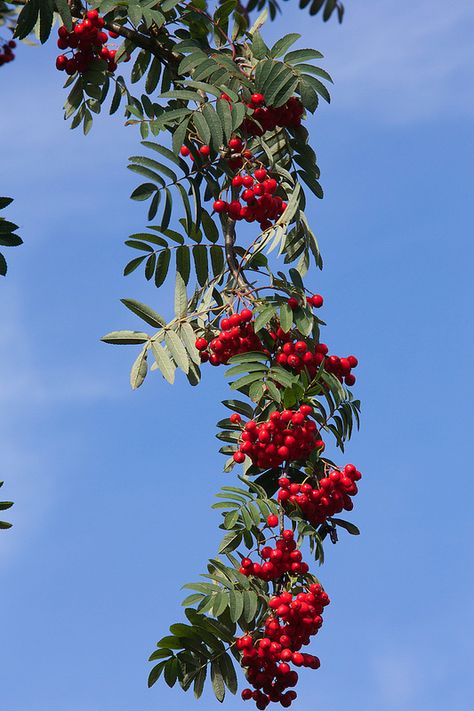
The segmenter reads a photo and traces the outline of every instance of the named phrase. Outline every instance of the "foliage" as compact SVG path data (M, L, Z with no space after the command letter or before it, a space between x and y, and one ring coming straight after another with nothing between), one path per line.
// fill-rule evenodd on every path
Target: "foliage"
M153 369L171 384L181 370L191 385L199 385L204 367L224 365L233 397L222 401L229 414L217 423L225 473L242 464L237 486L223 485L213 506L221 515L222 541L201 580L183 586L192 591L183 602L187 622L174 624L151 655L150 687L162 677L166 683L201 696L208 677L217 700L237 691L236 665L241 666L254 690L243 690L262 709L272 700L289 707L296 695L280 678L287 660L298 666L320 666L317 658L299 653L322 623L321 612L329 600L302 554L322 565L327 539L336 544L339 528L357 536L358 527L335 514L351 510L360 474L352 464L339 467L325 455L326 441L342 452L359 423L360 403L351 392L357 358L334 356L320 338L325 324L315 312L324 301L305 286L304 279L310 267L323 268L318 243L307 214L307 205L323 196L317 157L303 121L317 110L322 99L329 104L331 77L319 63L324 57L317 50L298 46L300 35L290 32L269 47L262 32L267 15L273 20L280 6L273 0L251 0L246 7L235 0L209 4L204 0L124 0L105 0L92 5L99 10L104 46L110 36L122 41L112 62L96 48L79 49L88 60L82 67L74 57L81 40L69 45L73 58L60 60L58 70L68 66L65 118L88 134L97 115L108 101L110 115L123 110L127 125L139 128L142 148L130 158L129 169L140 178L131 200L146 204L146 225L125 240L132 252L123 275L139 271L158 289L174 284L174 313L171 318L132 298L121 299L126 309L141 321L140 330L122 329L108 333L102 340L109 344L140 346L129 375L132 389L139 388ZM28 0L19 15L14 34L21 40L35 30L42 44L48 40L57 17L63 24L59 31L70 38L77 29L76 20L90 17L81 3L62 0ZM299 5L327 20L335 14L342 22L344 7L337 0L300 0ZM2 220L0 227L3 245L21 244L14 224ZM265 661L254 667L249 649ZM132 60L128 74L115 74L119 69ZM274 643L269 642L272 626L278 628ZM253 24L250 17L253 10L262 12Z
M0 501L0 511L3 511L8 509L12 507L13 506L13 502L4 501ZM11 527L12 525L11 523L3 521L0 520L0 529L6 529ZM3 486L4 482L0 480L0 488Z
M14 232L18 229L18 226L12 222L8 221L5 217L0 216L0 245L8 247L20 246L24 241ZM6 260L2 253L0 253L0 275L5 276L7 272L7 265ZM4 197L0 197L0 211L2 210L12 203L12 198Z

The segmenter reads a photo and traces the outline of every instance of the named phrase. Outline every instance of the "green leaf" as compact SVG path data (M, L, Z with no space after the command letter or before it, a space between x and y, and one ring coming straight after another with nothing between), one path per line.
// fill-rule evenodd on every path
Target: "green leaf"
M258 606L258 599L257 594L253 591L247 591L249 590L243 592L244 602L244 606L243 615L246 622L250 622L254 620L255 616Z
M220 657L220 661L221 671L226 685L229 690L232 694L236 694L238 686L237 678L235 670L234 665L231 658L227 652Z
M284 58L284 62L288 64L296 64L301 62L305 62L309 60L315 59L319 59L323 58L323 54L321 52L311 49L302 49L294 51L287 53Z
M121 331L117 331L111 332L102 337L101 341L111 344L130 344L145 343L150 339L147 333L135 331L123 330Z
M216 104L217 114L221 123L226 140L228 142L232 136L232 113L228 100L218 99Z
M204 117L203 113L199 111L196 111L193 116L193 122L197 132L199 136L203 143L207 145L210 144L211 138L211 131L209 126L207 122Z
M236 549L240 545L242 538L242 532L239 530L234 530L225 535L219 547L218 553L229 553Z
M222 702L225 697L225 688L223 676L220 668L219 659L214 659L211 663L211 680L214 693L218 701Z
M178 335L173 331L165 331L165 343L174 361L185 373L189 373L189 359L185 348Z
M243 594L238 590L229 590L229 608L231 620L234 622L238 621L242 614L244 606L244 601Z
M168 686L172 688L175 684L177 679L178 673L178 659L174 657L172 659L168 660L164 668L164 678Z
M179 330L180 335L185 346L188 354L193 362L199 365L201 361L200 360L199 352L195 346L196 335L191 325L186 321L180 325Z
M175 370L175 366L169 354L160 344L153 340L151 344L152 351L156 364L166 380L171 384L174 384Z
M273 46L270 53L273 58L277 58L285 54L290 47L299 39L300 39L301 35L297 33L292 33L286 35L282 38L277 41Z
M254 326L254 330L257 332L269 323L271 319L275 316L275 307L271 304L267 304L259 313L255 320Z
M206 237L210 242L215 243L219 240L219 231L214 221L211 217L207 211L203 210L201 216L201 220L204 231Z
M120 300L128 309L137 315L143 320L153 327L158 328L166 326L166 321L156 312L148 306L133 299L124 298Z
M204 286L208 279L209 275L208 255L206 247L203 245L195 245L192 249L196 273L197 279L200 286Z
M133 390L138 389L142 384L147 374L148 366L147 362L148 346L145 346L139 354L134 363L131 370L130 379L130 383Z
M152 62L148 71L145 85L145 89L148 94L152 94L156 89L160 79L161 71L162 64L160 59L155 56Z
M156 269L155 276L155 286L158 288L163 284L166 279L170 262L171 256L171 250L165 249L158 256Z
M181 317L185 316L187 312L188 302L186 291L186 285L179 271L176 275L175 294L174 304L175 308L175 314L177 317Z
M176 267L178 272L182 278L184 283L187 285L189 281L190 271L190 254L188 246L179 246L176 251Z
M253 54L256 59L262 59L269 54L269 48L265 43L259 31L258 30L253 33L252 38L252 48Z
M219 117L214 108L209 102L203 105L203 115L206 122L209 127L213 147L217 152L223 144L223 130Z
M222 401L225 406L229 409L240 414L245 416L248 418L252 418L253 414L253 409L249 404L235 399L227 400Z
M331 518L332 522L348 531L352 535L360 535L360 531L358 527L352 523L338 518Z
M223 249L219 246L213 245L210 250L212 268L214 276L217 276L225 271L225 263Z

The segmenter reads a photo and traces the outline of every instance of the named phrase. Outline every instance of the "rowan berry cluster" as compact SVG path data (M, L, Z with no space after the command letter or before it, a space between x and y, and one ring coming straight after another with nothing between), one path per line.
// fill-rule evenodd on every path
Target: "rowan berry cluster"
M267 545L260 550L261 559L266 562L260 563L255 563L249 558L243 558L241 562L240 572L247 577L251 575L266 581L275 580L281 577L287 573L294 575L300 574L304 575L309 572L309 566L302 559L301 551L297 549L292 530L288 529L283 531L274 548Z
M242 652L241 665L247 668L246 676L253 689L247 688L242 691L242 700L255 700L257 709L264 709L272 702L278 702L287 709L297 697L297 693L291 689L298 683L298 673L290 668L290 663L297 667L319 668L320 662L317 657L300 651L318 631L322 624L322 611L330 602L327 595L319 584L311 584L307 592L301 592L295 595L287 590L270 599L269 604L272 611L266 618L262 637L255 641L249 633L238 639L236 643L237 649Z
M4 40L0 40L0 66L1 66L14 60L15 58L15 54L13 50L16 46L16 42L13 40L6 41Z
M301 125L302 117L304 113L304 108L300 100L296 97L291 97L283 106L277 107L265 106L265 98L263 94L253 94L250 102L246 105L254 110L253 114L245 119L242 125L242 130L251 136L262 136L265 132L274 130L278 127L291 128L295 128Z
M323 450L324 442L320 439L316 423L308 417L313 411L312 407L304 404L297 410L272 411L268 420L260 423L250 420L243 427L239 449L233 456L234 462L243 463L246 455L250 457L252 463L260 468L275 468L286 462L306 460L314 450Z
M250 161L254 160L253 153L248 149L246 149L244 144L240 138L234 137L229 140L226 150L226 159L231 169L236 170L240 170L243 166L245 161ZM196 151L204 158L211 156L212 150L210 146L206 144L197 145L195 147ZM180 155L183 157L189 157L191 161L195 160L190 148L186 145L182 145L180 149Z
M106 61L108 71L113 72L117 67L115 60L116 51L105 47L109 37L103 29L105 22L96 10L88 10L83 21L75 22L70 33L65 26L59 26L57 46L62 50L69 49L73 50L69 57L65 54L59 55L56 60L56 68L70 75L87 72L92 62L97 59ZM110 32L110 37L116 37L116 33Z
M203 337L198 338L195 343L196 348L200 351L200 357L202 362L209 362L215 366L222 364L226 364L231 357L239 353L244 353L252 351L263 351L263 346L259 338L255 333L252 320L254 314L248 309L243 309L242 312L233 314L230 316L222 319L220 323L221 331L218 336L210 341Z
M286 334L279 328L276 334L277 339L284 342L280 349L276 352L276 362L281 365L299 373L306 368L311 378L315 376L322 363L324 370L335 375L339 380L349 386L355 385L356 378L351 371L358 365L358 359L352 355L342 358L335 355L328 355L328 346L323 343L316 344L312 352L307 342L303 340L293 340L290 333Z
M253 174L237 175L232 179L232 185L236 198L229 203L219 199L214 202L213 208L218 214L225 213L235 220L244 220L250 223L256 221L260 222L260 229L265 230L272 226L272 222L278 219L283 213L287 205L280 196L274 194L278 187L278 181L270 177L264 168L258 168ZM236 192L242 190L241 195Z
M291 482L286 476L279 479L279 486L278 499L283 505L288 502L297 505L308 522L315 526L320 524L330 517L345 510L350 511L353 507L352 497L359 491L355 482L361 480L361 474L353 464L348 464L341 470L334 470L319 481L318 486L314 487L308 483L299 484Z

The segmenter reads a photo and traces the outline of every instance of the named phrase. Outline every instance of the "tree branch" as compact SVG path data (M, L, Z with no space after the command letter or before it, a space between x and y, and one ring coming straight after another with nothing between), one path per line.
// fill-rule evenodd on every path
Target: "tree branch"
M236 221L231 218L227 218L224 228L224 239L226 260L230 270L235 280L236 285L240 285L241 287L245 287L249 286L248 282L244 275L241 273L235 252L234 247L236 237L235 228Z

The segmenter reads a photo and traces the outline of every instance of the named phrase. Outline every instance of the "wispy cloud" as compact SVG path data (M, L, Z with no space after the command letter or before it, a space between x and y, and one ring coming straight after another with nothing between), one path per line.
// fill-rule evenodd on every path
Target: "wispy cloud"
M57 458L64 463L64 452L72 453L81 446L80 434L66 427L61 429L60 440L56 441L54 436L43 439L38 431L38 422L53 421L66 406L68 412L74 405L118 398L127 392L125 388L117 391L105 373L89 374L83 364L69 360L69 364L59 365L53 357L37 359L34 338L28 331L28 320L16 289L9 284L2 291L0 302L0 369L2 373L2 384L0 390L0 479L6 481L2 493L4 499L14 499L15 505L4 518L14 523L13 533L4 532L0 540L0 563L3 569L8 562L13 561L45 522L51 509L57 499L58 483L62 473Z

